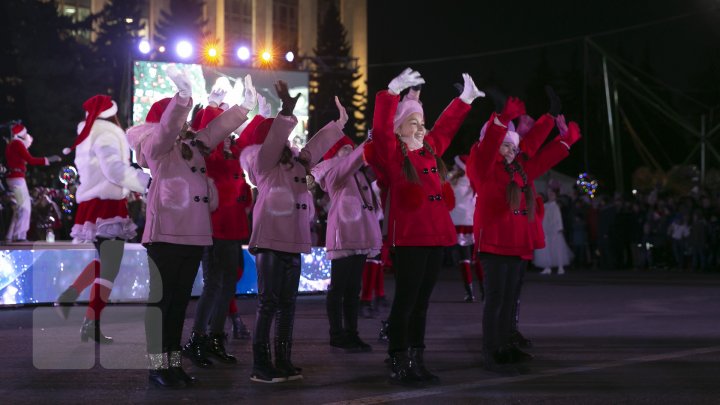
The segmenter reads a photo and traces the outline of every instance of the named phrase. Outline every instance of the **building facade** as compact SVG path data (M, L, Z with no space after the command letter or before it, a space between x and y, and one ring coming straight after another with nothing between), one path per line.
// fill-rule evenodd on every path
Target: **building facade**
M206 0L203 12L208 37L216 40L226 52L226 58L234 57L233 53L241 45L246 46L256 53L269 48L281 58L289 50L300 56L312 56L317 42L318 27L330 4L334 2L340 13L340 18L347 31L347 39L352 48L352 56L357 59L359 71L361 77L356 84L362 95L367 96L367 0ZM60 13L79 21L92 14L100 11L109 0L57 0ZM162 11L168 9L170 0L148 0L142 14L142 20L145 28L139 35L152 41L156 37L155 28Z

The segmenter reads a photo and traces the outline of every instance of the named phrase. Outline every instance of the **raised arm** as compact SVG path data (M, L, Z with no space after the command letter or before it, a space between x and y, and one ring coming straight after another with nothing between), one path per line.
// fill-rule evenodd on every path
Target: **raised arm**
M98 136L92 147L92 151L98 158L100 169L105 177L112 183L135 192L144 193L149 186L149 182L150 176L141 170L131 167L128 161L121 159L123 146L115 136Z
M561 134L551 142L541 148L537 155L528 161L525 165L525 170L528 175L529 179L536 179L569 155L570 147L581 138L579 126L574 122L570 122L566 130L563 128L560 129Z
M468 73L463 73L464 84L462 94L457 98L453 99L446 109L442 113L431 130L429 131L427 136L431 138L437 155L441 156L450 144L469 112L471 104L475 98L484 96L484 93L479 90L471 77Z
M326 175L326 184L329 184L334 190L346 183L350 177L358 171L364 164L363 158L364 148L364 143L355 148L355 150L345 157L341 158L333 167L329 169Z

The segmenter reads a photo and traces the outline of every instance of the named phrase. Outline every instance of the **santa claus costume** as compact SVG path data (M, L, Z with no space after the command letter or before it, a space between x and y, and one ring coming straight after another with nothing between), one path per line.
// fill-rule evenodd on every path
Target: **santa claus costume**
M125 241L133 238L137 227L129 217L126 197L132 192L145 193L149 185L151 176L130 166L130 152L125 133L116 120L117 105L108 95L95 95L82 104L87 118L78 125L78 135L72 147L64 150L65 155L75 148L75 163L81 181L75 193L78 206L71 234L75 242L94 242L100 258L89 263L75 281L59 297L55 303L63 317L67 317L69 304L74 303L80 293L92 283L89 304L81 330L81 341L93 340L99 343L111 343L113 339L100 332L100 314L106 305L121 264Z
M11 127L12 138L5 149L8 170L6 181L10 191L15 199L16 203L13 214L5 239L8 242L26 241L27 233L29 229L32 205L25 177L28 165L39 165L46 166L53 162L58 162L62 159L57 155L46 157L33 157L28 150L34 139L28 132L25 126L19 123Z
M532 181L568 155L569 147L581 137L576 125L571 124L572 130L543 147L536 155L526 160L516 159L520 139L518 133L508 130L509 121L526 113L524 103L514 98L509 98L500 115L493 113L483 138L472 147L467 167L469 176L478 193L476 222L473 227L480 259L485 273L485 303L483 311L483 352L485 369L497 372L517 372L510 365L518 360L518 349L510 341L513 314L519 277L527 261L523 259L532 253L535 243L536 200L531 185Z
M439 378L428 371L424 364L425 328L429 300L442 264L443 249L456 243L456 233L448 211L453 207L454 194L446 181L446 169L440 157L446 149L470 110L470 103L481 94L468 74L463 74L465 85L462 95L450 103L429 132L425 131L423 110L419 100L419 90L412 89L401 102L399 93L404 90L425 83L418 72L407 69L389 83L388 90L377 93L373 122L373 157L365 160L375 163L374 169L386 176L388 192L387 239L395 250L394 265L396 277L395 294L389 318L389 349L391 369L390 382L406 385L420 385L439 382Z
M285 82L279 81L275 86L279 97L282 101L282 107L277 117L264 120L256 129L241 155L241 163L248 171L250 180L259 190L253 213L253 222L249 249L256 259L258 299L255 328L253 336L253 369L250 377L251 381L262 383L275 383L303 378L300 368L296 367L291 360L296 299L301 271L301 253L311 253L310 223L314 209L312 196L308 189L306 177L309 171L343 135L342 126L332 121L312 137L302 150L290 146L288 138L297 124L297 118L292 114L299 96L291 97ZM275 319L275 361L273 365L270 347L270 329Z
M363 271L367 257L378 255L382 244L378 219L379 204L372 189L372 174L368 174L363 160L364 144L353 150L355 144L345 135L324 155L324 161L313 168L312 172L319 187L328 193L331 203L328 218L326 242L327 256L332 261L331 272L331 279L327 294L326 307L330 330L330 345L351 352L370 352L372 347L359 338L358 329L359 296Z
M472 263L474 239L472 228L476 195L466 175L466 164L468 155L455 156L455 168L450 174L448 180L454 191L455 205L450 214L456 229L458 242L455 249L465 292L464 302L475 302L472 280ZM481 267L475 265L477 279L480 284L480 290L481 300L484 295L482 284L482 274Z

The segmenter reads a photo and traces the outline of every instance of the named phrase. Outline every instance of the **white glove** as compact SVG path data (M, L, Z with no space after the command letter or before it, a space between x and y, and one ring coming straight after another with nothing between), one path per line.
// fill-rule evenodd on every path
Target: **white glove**
M406 68L401 74L396 77L389 83L388 88L392 94L397 95L407 88L425 83L425 80L421 77L420 72L414 71L410 68Z
M340 102L337 96L335 96L335 103L338 109L339 113L339 118L335 121L340 129L344 128L344 127L347 122L349 118L345 108Z
M244 99L241 104L241 107L245 108L248 111L252 111L255 107L257 103L257 92L252 83L251 77L248 73L244 80Z
M217 107L221 105L227 93L228 92L224 89L220 88L215 88L217 89L213 89L208 97L208 104L213 107Z
M61 162L62 160L62 158L60 156L56 155L52 155L47 157L48 162L51 163Z
M172 65L167 68L167 72L168 76L175 84L178 89L179 96L184 99L188 99L192 97L192 89L191 82L189 78L186 73L178 70L175 66Z
M272 113L271 110L271 106L267 101L265 97L258 93L257 95L258 107L258 115L262 116L262 117L266 118L270 117Z
M473 100L479 97L485 97L485 93L479 90L475 84L471 76L467 73L463 73L464 85L463 90L459 98L467 104L472 104Z

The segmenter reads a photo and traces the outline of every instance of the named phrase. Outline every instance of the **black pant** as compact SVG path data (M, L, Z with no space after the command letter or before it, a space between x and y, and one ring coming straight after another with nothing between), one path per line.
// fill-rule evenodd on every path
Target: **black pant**
M193 283L197 274L203 250L202 246L185 245L166 243L151 243L146 245L149 264L150 287L146 317L146 339L148 353L157 353L180 350L181 346L181 338L187 305L190 299ZM161 316L161 320L157 319L158 309Z
M515 304L513 310L513 319L511 328L511 332L519 331L518 330L520 307L520 299L522 288L524 281L524 277L529 261L525 261L525 265L521 266L520 271L516 285L515 292L515 296L514 300Z
M202 261L203 281L203 290L197 305L193 332L205 333L210 322L209 333L214 334L222 334L224 330L225 320L230 302L233 298L236 290L238 261L243 249L239 240L233 240L213 239L213 245L205 248Z
M297 253L289 253L266 249L259 249L256 254L256 261L258 292L258 302L256 314L255 332L253 338L253 344L270 344L269 335L274 316L276 321L275 330L275 341L291 342L295 311L296 298L301 270L301 255Z
M388 350L391 355L405 350L409 347L425 348L424 342L427 310L429 305L429 300L436 282L439 271L442 266L443 254L443 247L435 246L430 247L403 246L395 248L394 266L396 273L395 294L389 318L389 346Z
M367 255L354 255L347 257L332 260L331 271L331 281L327 293L326 305L331 337L339 337L344 334L351 335L357 335L357 315L359 304L359 297L364 266Z
M505 256L486 253L480 253L479 258L481 260L485 276L484 281L485 299L483 313L483 352L491 353L509 342L509 338L511 334L518 287L519 276L528 262L516 256Z

